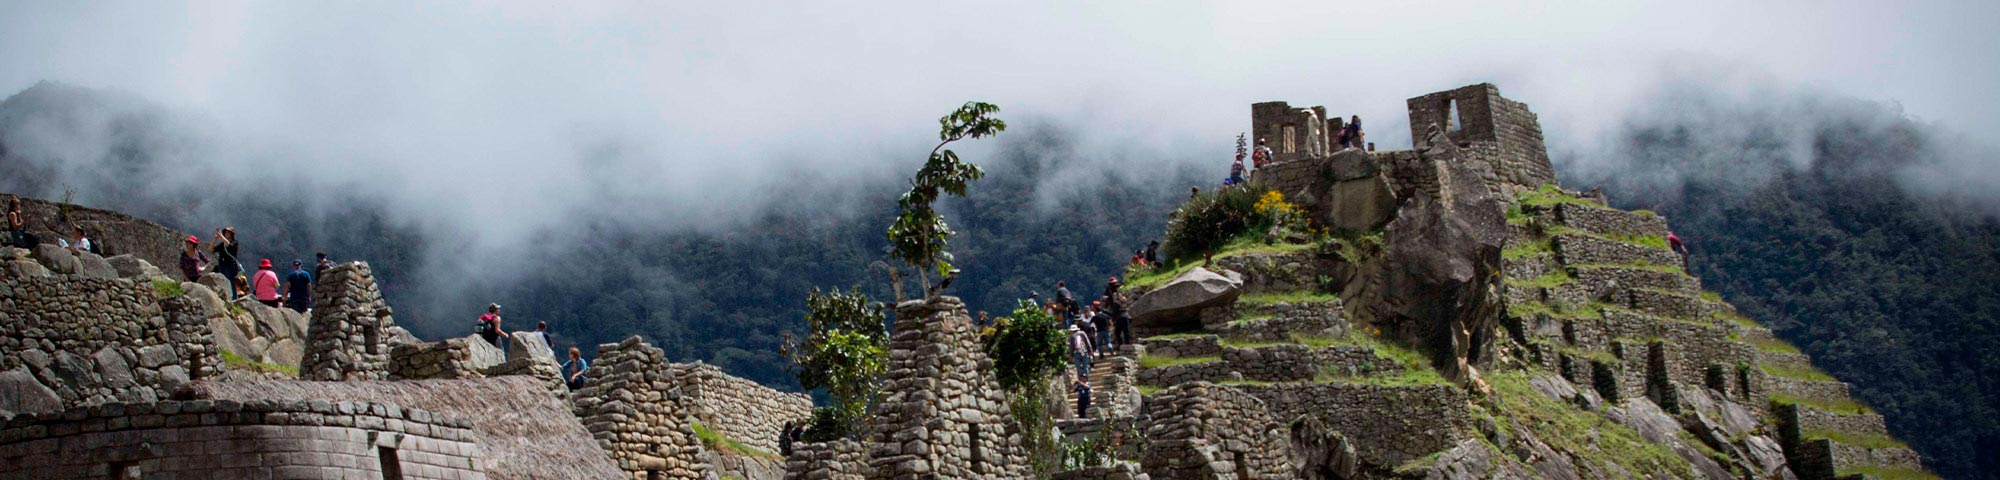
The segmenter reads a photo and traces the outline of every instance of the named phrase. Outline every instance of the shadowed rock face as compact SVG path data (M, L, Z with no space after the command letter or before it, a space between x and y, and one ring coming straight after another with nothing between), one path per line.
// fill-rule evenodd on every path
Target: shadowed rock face
M1133 301L1131 309L1135 326L1142 328L1156 327L1183 326L1199 323L1201 311L1206 308L1227 305L1232 302L1240 295L1244 277L1236 272L1224 270L1220 273L1201 267L1196 267L1160 287L1150 291Z
M1436 368L1451 380L1462 383L1472 379L1472 367L1489 359L1500 316L1499 274L1501 246L1506 234L1504 203L1481 182L1486 175L1482 163L1468 161L1442 132L1434 127L1423 158L1436 163L1442 188L1437 196L1418 195L1406 201L1384 233L1389 247L1382 321L1386 330L1429 353Z

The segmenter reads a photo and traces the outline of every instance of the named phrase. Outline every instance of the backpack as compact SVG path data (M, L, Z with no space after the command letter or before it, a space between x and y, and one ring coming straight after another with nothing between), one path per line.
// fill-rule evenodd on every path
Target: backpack
M105 255L102 246L103 242L92 238L88 252L101 256Z
M491 323L486 320L486 317L483 316L476 320L475 333L482 334L482 335L491 333Z

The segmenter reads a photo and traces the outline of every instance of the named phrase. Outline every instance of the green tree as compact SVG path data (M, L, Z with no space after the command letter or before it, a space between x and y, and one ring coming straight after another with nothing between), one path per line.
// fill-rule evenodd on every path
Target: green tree
M1063 333L1056 319L1030 301L1022 300L1012 316L998 319L986 345L987 352L994 362L997 377L1002 387L1012 391L1028 391L1042 386L1042 382L1058 373L1065 365L1066 346Z
M1007 123L991 116L1000 110L997 106L982 102L968 102L955 111L940 118L940 142L933 150L924 166L910 179L911 189L899 197L900 214L887 231L887 237L896 256L916 269L927 297L930 293L927 270L934 268L940 276L948 276L953 269L951 254L946 250L949 237L954 233L933 206L942 194L964 197L969 183L984 176L984 171L978 165L960 161L956 153L943 147L957 141L991 136L1005 130Z
M816 439L830 439L854 435L863 431L862 422L887 366L887 333L884 327L884 312L856 287L849 292L815 290L808 294L808 336L801 341L788 334L781 352L791 363L790 370L805 389L825 389L831 401L830 405L815 409L811 431Z

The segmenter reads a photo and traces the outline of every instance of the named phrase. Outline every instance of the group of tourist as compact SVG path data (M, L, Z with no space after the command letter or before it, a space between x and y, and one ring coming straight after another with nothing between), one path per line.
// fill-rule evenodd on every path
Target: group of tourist
M503 327L502 306L496 303L488 304L486 313L477 317L474 328L474 333L493 346L507 352L514 338ZM567 352L568 359L559 364L559 371L565 385L571 390L581 389L588 381L589 363L583 358L579 347L571 346ZM552 349L548 335L548 326L546 322L538 322L533 332L537 335L531 341L538 341Z
M9 195L6 216L6 224L7 236L5 245L25 249L32 248L41 243L39 238L29 232L26 214L22 210L22 201L18 196ZM73 253L86 252L103 255L103 245L101 241L94 241L82 225L65 221L62 223L69 223L70 237L57 239L58 246Z
M1078 407L1080 416L1088 409L1088 378L1096 360L1113 355L1117 348L1131 343L1129 299L1121 290L1122 284L1116 276L1108 280L1102 295L1086 305L1077 299L1062 280L1057 283L1056 299L1047 303L1047 311L1059 321L1066 332L1065 343L1070 352L1072 364L1081 385ZM1146 257L1155 257L1157 246L1155 242L1146 252L1141 253Z
M1224 188L1245 184L1247 171L1244 161L1247 154L1250 158L1253 169L1261 169L1274 161L1274 154L1268 143L1266 138L1260 137L1254 150L1246 150L1241 137L1239 135L1235 158L1231 166L1230 173L1223 182ZM1358 115L1354 115L1335 135L1336 144L1341 148L1366 148L1365 135Z
M313 270L308 271L303 261L295 259L290 262L291 269L281 280L273 262L267 257L258 262L258 270L246 277L239 259L240 247L234 227L223 227L215 230L211 240L212 245L208 251L216 256L212 259L203 251L200 238L192 235L185 238L179 264L182 275L188 281L197 281L202 274L210 272L223 276L230 284L227 294L231 299L249 296L260 303L273 308L288 308L300 313L306 313L312 307L312 287L331 264L325 252L317 252Z

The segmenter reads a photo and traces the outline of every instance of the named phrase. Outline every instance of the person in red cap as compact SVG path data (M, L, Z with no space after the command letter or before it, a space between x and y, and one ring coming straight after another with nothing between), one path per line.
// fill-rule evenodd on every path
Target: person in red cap
M278 277L272 269L272 262L267 258L260 261L259 269L252 280L253 294L259 302L274 308L279 307L282 297L279 291L280 283Z
M186 280L191 282L197 281L202 272L208 268L210 262L207 256L200 251L198 237L191 235L185 239L183 252L180 259L180 268Z

